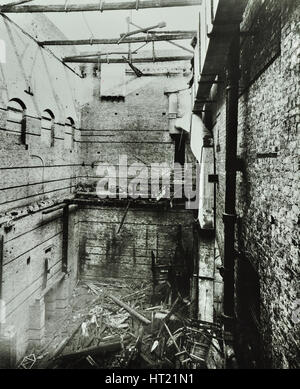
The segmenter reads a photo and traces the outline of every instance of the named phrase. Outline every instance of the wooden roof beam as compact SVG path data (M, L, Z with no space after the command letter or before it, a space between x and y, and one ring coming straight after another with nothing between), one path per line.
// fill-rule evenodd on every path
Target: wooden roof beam
M153 36L153 35L147 37L145 36L129 38L125 38L119 43L122 44L143 42L163 41L178 40L192 39L195 35L196 31L186 31L182 33L169 34L157 35ZM118 44L120 38L114 39L96 39L92 39L70 40L53 40L41 41L38 43L42 46L48 46L53 45L51 46L70 45L87 45L100 44L107 45Z
M32 0L20 0L18 1L14 1L6 4L0 7L0 12L4 12L10 8L16 6L26 3L34 1Z
M126 61L125 59L121 58L114 58L104 59L97 57L81 57L75 56L73 57L67 57L63 58L63 62L74 63L125 63ZM170 56L166 57L158 57L132 58L132 63L147 63L160 62L183 61L188 61L192 59L192 56Z
M164 22L160 22L162 23L156 24L156 25L144 28L141 28L137 30L132 31L125 33L120 34L120 36L121 38L130 36L135 35L141 33L146 33L155 28L162 28L166 27L166 23Z
M194 54L194 51L188 49L183 46L182 46L177 43L173 42L170 40L168 41L166 41L170 44L178 47L186 51L192 53L190 54ZM155 31L148 31L146 32L150 34L150 36L154 36L158 33ZM132 22L129 23L136 27L142 30L142 27L139 26ZM193 39L196 35L197 33L196 30ZM175 33L175 31L172 32Z
M123 10L137 9L158 8L171 7L194 6L200 6L203 0L134 0L122 2L113 2L106 0L101 3L97 2L96 3L80 4L66 4L66 6L62 4L42 5L25 5L13 6L6 9L1 12L14 13L35 13L58 12L69 12L98 11Z

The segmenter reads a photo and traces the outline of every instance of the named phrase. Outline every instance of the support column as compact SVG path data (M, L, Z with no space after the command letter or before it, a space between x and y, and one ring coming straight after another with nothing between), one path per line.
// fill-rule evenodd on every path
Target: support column
M38 347L41 345L44 338L45 328L45 306L44 297L35 300L33 304L29 306L29 318L28 339L28 343L29 347L33 346L34 347Z

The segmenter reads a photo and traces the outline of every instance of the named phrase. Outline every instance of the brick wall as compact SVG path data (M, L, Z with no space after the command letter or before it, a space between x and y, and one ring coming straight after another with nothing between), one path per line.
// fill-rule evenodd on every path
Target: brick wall
M0 215L8 210L29 205L38 201L65 196L74 190L75 184L74 176L78 175L80 131L78 125L80 121L79 102L79 95L75 88L79 89L82 80L70 70L66 69L54 56L40 46L5 17L1 15L0 22L0 35L5 44L6 56L6 62L0 65L0 159L1 163L0 172ZM40 39L48 37L63 36L44 15L27 15L20 20L20 24L30 34L34 36L38 35ZM21 125L10 120L8 108L10 99L19 99L25 107L24 117L26 121L25 142L21 139ZM47 109L51 110L54 116L54 138L52 147L43 143L41 137L43 112ZM69 128L65 124L68 117L73 118L76 126L74 148L67 144ZM29 86L32 94L27 93Z
M46 215L42 213L44 209L59 203L65 198L73 195L80 164L79 144L80 140L78 100L78 95L74 89L79 86L80 78L65 67L46 50L40 47L17 27L3 16L0 16L0 34L6 49L6 63L0 63L0 234L3 238L3 254L2 295L6 311L6 325L14 325L16 332L16 342L17 360L23 356L28 345L30 325L29 307L38 299L42 301L41 296L44 287L50 287L62 272L62 210ZM60 36L49 20L43 15L25 15L19 21L29 34L38 35L40 39ZM73 212L70 216L69 266L71 270L69 278L65 281L72 290L77 274L78 237L77 233L78 225L76 216ZM8 120L8 101L17 98L25 104L26 134L25 143L21 138L21 125ZM50 109L54 114L54 145L48 146L41 141L42 114L45 109ZM76 123L75 144L71 149L65 140L70 129L65 124L67 117L72 117ZM49 273L45 281L45 258L49 258ZM25 92L30 85L33 95Z
M181 210L167 210L144 207L136 207L132 205L129 209L125 221L118 235L117 232L125 210L121 205L107 206L101 207L86 206L79 211L81 267L81 278L86 279L105 279L109 278L145 281L152 281L151 267L152 259L151 252L155 253L156 261L161 264L171 264L179 244L178 236L181 225L182 239L187 258L193 261L193 216L191 211Z
M18 359L25 353L28 343L27 331L29 327L29 307L36 299L40 299L41 294L44 288L50 286L62 272L62 212L61 210L49 215L43 215L41 211L30 216L24 217L14 224L10 230L3 231L4 242L3 243L3 268L2 299L4 300L6 308L6 324L11 324L15 326L17 333L17 357ZM72 213L70 216L70 228L69 232L70 236L69 249L69 267L71 271L69 278L70 288L74 285L77 275L78 245L78 222L76 214ZM48 267L50 271L45 284L45 258L49 259Z
M242 47L242 59L241 95L239 104L238 153L243 159L245 168L243 173L237 173L237 211L238 217L236 243L240 254L236 271L237 277L244 260L249 261L258 276L260 304L255 313L257 317L256 329L259 333L261 347L260 352L262 365L277 368L289 368L296 367L299 344L299 324L294 323L292 319L294 305L299 295L299 265L297 239L299 228L299 198L298 193L299 171L297 151L297 135L299 119L299 96L297 92L299 80L299 64L296 59L299 52L299 3L295 1L253 1L249 3L244 15L243 30L252 30L256 35L247 38ZM216 149L216 166L219 177L216 202L217 226L217 236L221 255L224 241L222 215L224 211L225 176L225 118L224 89L218 91L218 108L215 114L214 134ZM253 341L253 332L250 328L243 345L249 355L249 360L253 359ZM259 44L255 44L259 38Z
M189 64L180 65L180 69L175 76L164 76L146 77L134 80L132 76L128 75L126 81L128 85L127 88L130 92L126 95L124 101L100 101L99 95L83 107L81 124L82 130L81 146L83 158L86 166L94 162L96 166L101 162L117 164L119 160L119 155L127 155L129 164L136 162L143 162L148 165L153 162L165 162L172 166L175 154L174 143L169 134L168 127L169 123L168 116L168 98L164 92L187 86L188 79L183 77L183 67L189 68ZM85 167L85 172L92 178L96 170L89 170ZM155 66L149 64L147 70L156 70ZM169 65L164 65L164 73L168 71Z
M80 183L97 183L97 166L102 163L118 165L120 155L127 155L128 165L142 162L146 164L166 162L169 166L173 165L175 153L173 141L169 134L168 97L165 93L187 87L188 77L184 77L184 68L189 69L190 63L150 64L138 66L145 73L151 72L162 73L155 76L149 76L139 79L127 73L125 98L113 101L99 100L99 88L95 87L94 99L83 107L81 125L82 129L81 144L82 155L85 165L82 169L87 178ZM80 240L81 276L86 279L116 278L123 279L151 280L151 253L152 249L162 263L170 263L174 256L177 245L179 225L183 230L183 238L190 257L193 245L192 231L193 219L191 212L174 210L163 211L154 204L151 209L130 206L125 222L119 234L116 232L126 208L116 200L114 206L94 207L86 206L79 212L80 226ZM166 75L173 70L174 75ZM100 82L96 79L94 83Z

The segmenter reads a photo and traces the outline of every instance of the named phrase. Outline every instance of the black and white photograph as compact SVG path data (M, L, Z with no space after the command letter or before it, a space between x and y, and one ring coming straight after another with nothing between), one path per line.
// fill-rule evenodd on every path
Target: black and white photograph
M0 370L62 371L95 370L98 384L126 384L132 387L150 384L199 384L206 371L275 370L298 370L300 366L300 271L299 248L300 204L299 178L300 58L300 0L0 0Z

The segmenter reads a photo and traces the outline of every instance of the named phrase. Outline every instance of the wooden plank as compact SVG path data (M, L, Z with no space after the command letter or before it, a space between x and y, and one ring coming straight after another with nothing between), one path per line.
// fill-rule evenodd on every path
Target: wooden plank
M194 51L191 50L174 42L170 41L167 42L172 45L173 45L193 54L194 54ZM155 35L157 32L153 30L149 32L151 36L155 36ZM140 26L135 24L131 22L131 24L139 28L143 31L143 30ZM194 35L198 34L196 30ZM165 33L167 32L163 31L161 32ZM148 31L147 32L148 34Z
M4 6L0 7L0 11L3 12L5 12L5 10L11 7L19 5L26 3L32 2L34 0L18 0L20 1L16 1L3 5Z
M214 296L214 281L203 279L199 279L199 306L198 319L201 320L209 322L213 322L213 310L214 306L213 302Z
M120 34L120 36L121 38L131 36L140 33L146 33L155 28L162 28L166 27L166 23L164 22L148 27L144 28L139 28L138 30L130 31L129 32Z
M123 10L135 9L138 7L139 9L156 8L174 7L191 6L198 6L202 4L202 0L139 0L138 4L136 0L121 2L110 2L106 0L102 5L98 2L91 4L92 3L84 4L74 4L66 5L62 4L50 5L29 5L9 7L5 12L12 13L25 13L66 12L98 11L103 11L116 10L114 11Z
M74 56L71 58L79 58L96 57L94 56L101 57L105 57L108 55L116 54L117 55L128 55L128 51L114 51L106 53L107 52L102 52L98 51L100 52L89 52ZM136 53L137 52L133 51L132 54Z
M129 313L140 321L144 324L148 325L151 324L151 321L145 317L140 314L135 310L125 303L120 300L116 297L112 295L106 295L111 299L117 304L129 312Z
M118 351L122 349L123 345L126 345L130 340L130 336L126 335L122 340L118 337L114 338L110 343L108 342L102 342L97 346L95 346L83 349L70 353L61 355L60 358L62 359L77 358L81 356L90 355L104 354L110 352Z
M109 60L105 59L101 59L97 57L93 58L79 58L76 56L74 57L67 57L63 58L63 62L74 63L108 63L106 64L115 63L123 63L127 62L126 59L122 58L109 58ZM166 57L158 57L136 58L132 58L132 63L146 63L180 61L188 61L192 59L192 56L170 56Z
M119 43L122 44L134 43L145 42L166 41L175 40L179 40L192 39L195 35L195 31L186 31L181 33L174 33L158 35L153 36L153 35L146 37L145 36L130 38L125 38ZM38 43L42 46L57 45L91 45L100 44L107 45L118 44L119 38L98 39L94 39L60 40L51 40L41 41Z

